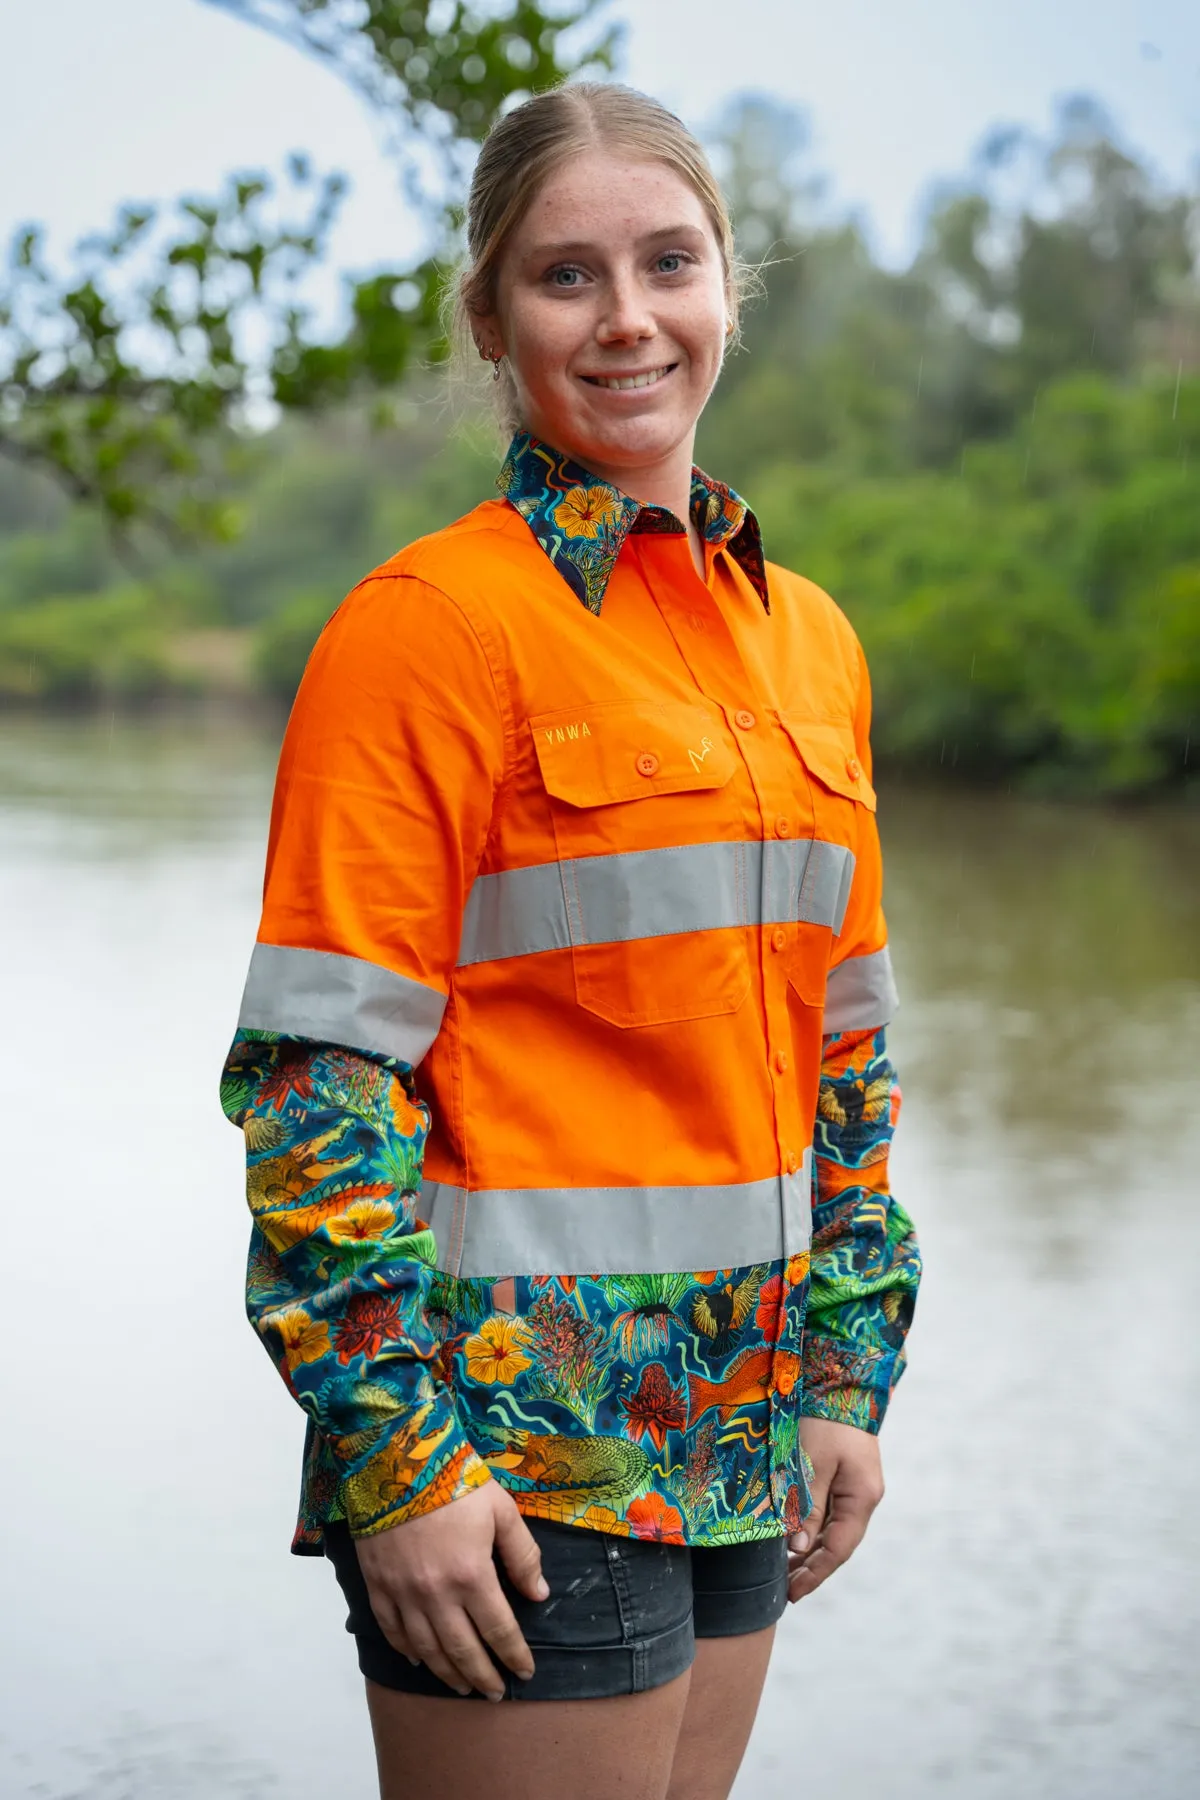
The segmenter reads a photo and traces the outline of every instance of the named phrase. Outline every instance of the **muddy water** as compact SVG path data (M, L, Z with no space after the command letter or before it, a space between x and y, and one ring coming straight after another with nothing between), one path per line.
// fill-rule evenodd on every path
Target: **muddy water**
M893 1036L907 1094L894 1178L921 1226L929 1267L908 1373L884 1439L891 1490L863 1551L835 1583L786 1618L736 1800L790 1800L807 1791L845 1800L1011 1800L1184 1800L1200 1790L1194 1678L1200 1639L1197 1267L1200 1259L1200 819L1096 812L884 788L890 916L905 1004ZM253 931L274 742L227 724L0 721L0 1090L4 1123L3 1484L0 1795L65 1800L369 1799L374 1790L358 1680L329 1573L285 1554L297 1479L298 1422L241 1319L240 1143L216 1111L215 1084Z

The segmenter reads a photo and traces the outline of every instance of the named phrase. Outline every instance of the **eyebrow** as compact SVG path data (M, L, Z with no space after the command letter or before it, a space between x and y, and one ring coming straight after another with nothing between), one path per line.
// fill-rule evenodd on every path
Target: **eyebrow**
M531 257L558 256L586 253L598 248L597 241L577 240L535 245L528 253ZM702 228L693 223L679 223L657 228L636 240L640 246L666 238L700 237L704 235Z

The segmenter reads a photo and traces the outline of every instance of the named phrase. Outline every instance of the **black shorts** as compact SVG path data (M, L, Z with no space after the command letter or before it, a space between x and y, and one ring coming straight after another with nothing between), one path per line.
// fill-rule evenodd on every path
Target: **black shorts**
M537 1665L532 1679L523 1682L499 1665L508 1699L553 1700L611 1697L649 1690L673 1680L692 1665L695 1638L746 1635L774 1625L783 1613L787 1597L787 1555L784 1537L698 1550L530 1519L526 1521L538 1542L551 1597L534 1603L515 1591L500 1568L501 1581ZM368 1680L389 1688L430 1697L460 1697L423 1665L415 1666L388 1644L373 1615L351 1535L344 1523L326 1526L325 1547L348 1605L347 1629L357 1640L359 1667Z

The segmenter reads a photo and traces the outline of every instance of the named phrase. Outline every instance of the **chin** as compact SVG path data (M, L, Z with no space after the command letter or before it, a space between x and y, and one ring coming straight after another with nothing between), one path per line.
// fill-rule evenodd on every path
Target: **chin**
M667 459L691 430L691 421L684 422L649 419L610 420L600 421L590 419L577 422L573 437L588 449L579 457L585 464L588 460L639 468Z

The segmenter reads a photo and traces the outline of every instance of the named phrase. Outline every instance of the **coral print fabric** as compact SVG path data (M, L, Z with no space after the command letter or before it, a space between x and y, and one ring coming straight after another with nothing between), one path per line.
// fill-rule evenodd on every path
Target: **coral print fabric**
M666 509L644 505L590 475L586 469L526 433L517 432L497 480L500 491L529 524L543 549L574 593L591 612L599 614L614 565L630 532L682 535L686 526ZM733 490L694 468L690 500L692 521L706 542L726 548L747 575L768 612L767 580L760 531L754 513Z
M817 1121L813 1251L782 1263L676 1273L464 1281L439 1272L417 1208L422 1156L429 1121L404 1063L272 1034L240 1032L225 1064L222 1105L245 1133L253 1224L247 1283L248 1315L309 1422L296 1550L319 1551L324 1523L346 1517L358 1535L386 1528L465 1493L492 1475L511 1491L526 1514L664 1542L710 1545L770 1536L797 1525L809 1505L798 1438L802 1411L876 1430L903 1364L903 1344L920 1270L910 1220L888 1191L887 1158L900 1095L880 1030L827 1039Z

